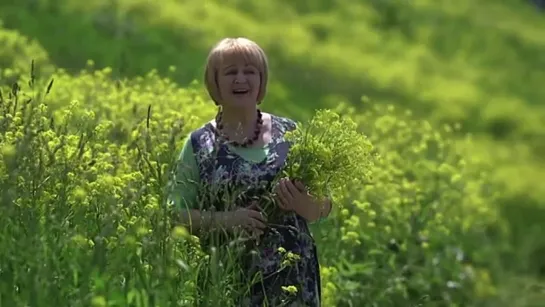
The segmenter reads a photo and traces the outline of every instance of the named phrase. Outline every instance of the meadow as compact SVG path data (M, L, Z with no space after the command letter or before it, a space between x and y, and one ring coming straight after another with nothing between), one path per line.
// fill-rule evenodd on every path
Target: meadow
M545 89L539 85L545 84L545 20L543 14L524 1L415 0L411 1L246 1L147 1L5 0L0 3L0 179L2 212L0 219L0 306L192 306L197 295L196 282L202 266L211 266L216 286L207 294L209 306L228 306L224 295L233 290L218 254L201 250L198 239L176 225L173 210L164 204L169 173L187 134L213 116L216 111L200 81L206 53L215 41L225 36L246 36L259 42L270 56L272 85L262 109L302 121L311 118L317 108L328 108L353 119L381 157L372 167L373 182L353 190L328 220L312 225L322 264L323 306L541 306L545 300L545 238L542 234L545 217Z

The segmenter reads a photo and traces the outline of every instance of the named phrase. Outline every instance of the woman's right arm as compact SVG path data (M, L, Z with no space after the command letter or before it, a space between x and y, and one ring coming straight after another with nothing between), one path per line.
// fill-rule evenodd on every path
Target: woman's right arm
M171 188L169 192L169 201L181 212L178 216L180 222L183 226L187 227L190 232L194 233L200 229L209 226L211 226L215 216L217 222L222 222L221 220L225 219L225 215L218 212L213 215L209 212L199 210L197 202L199 175L198 168L194 154L190 137L188 137L182 149L176 162L176 167L174 177L171 181Z
M249 209L240 209L236 211L223 211L217 212L196 209L200 207L198 203L199 172L192 145L190 138L188 138L182 149L177 161L175 175L171 182L172 186L169 195L169 202L173 203L175 207L180 210L179 220L181 225L185 226L191 233L196 233L200 230L210 230L218 228L226 229L230 229L235 226L245 226L253 228L264 228L265 219L257 211Z

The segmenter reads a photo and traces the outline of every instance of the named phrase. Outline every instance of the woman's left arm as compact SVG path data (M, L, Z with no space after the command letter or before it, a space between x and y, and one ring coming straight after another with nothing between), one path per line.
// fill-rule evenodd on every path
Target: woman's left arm
M327 198L320 200L310 194L304 185L300 182L293 183L291 180L285 178L281 180L276 188L277 200L280 207L284 210L289 211L293 211L304 218L311 223L329 216L332 206L331 200Z

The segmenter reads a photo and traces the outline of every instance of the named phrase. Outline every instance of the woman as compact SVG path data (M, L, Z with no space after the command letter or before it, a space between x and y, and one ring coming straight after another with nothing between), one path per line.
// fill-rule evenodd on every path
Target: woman
M219 108L216 118L191 133L180 154L176 175L176 188L172 194L173 202L182 208L182 221L193 232L220 228L230 230L243 227L260 237L255 247L258 256L245 261L246 271L251 274L259 272L263 278L251 286L250 296L240 305L247 306L280 306L280 300L290 297L282 306L320 306L320 274L314 241L306 224L327 216L331 209L330 200L317 200L307 193L304 184L283 178L277 186L272 187L272 181L285 163L290 145L282 138L285 132L295 128L295 123L289 119L262 112L257 108L267 93L268 65L266 55L256 43L244 38L228 38L222 40L213 48L208 57L205 74L205 82L209 95ZM251 199L257 199L266 191L274 191L278 207L285 212L280 223L270 225ZM281 266L287 252L298 255L288 269ZM297 287L296 295L286 295L287 286Z

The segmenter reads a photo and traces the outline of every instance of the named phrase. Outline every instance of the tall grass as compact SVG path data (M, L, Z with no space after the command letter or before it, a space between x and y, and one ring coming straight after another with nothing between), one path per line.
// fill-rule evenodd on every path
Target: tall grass
M242 283L238 259L246 241L234 233L222 247L179 226L179 211L168 203L171 176L179 150L190 132L214 115L214 105L202 97L198 87L181 88L154 72L134 79L112 79L111 70L86 69L73 76L59 70L49 79L36 77L31 67L30 75L19 78L17 84L2 88L0 104L0 177L2 214L0 220L0 305L5 306L78 306L83 305L106 306L229 306L249 288ZM466 152L453 139L456 127L437 128L393 107L374 106L364 113L357 113L351 108L341 108L337 111L353 119L374 147L379 159L367 167L374 178L343 194L343 200L328 219L311 226L320 256L324 306L368 305L373 306L478 306L499 305L510 306L515 293L505 286L509 275L503 271L500 256L513 247L505 239L508 232L495 204L500 189L489 180L487 166ZM533 300L539 302L540 292L532 292ZM285 250L285 257L296 257ZM293 289L286 285L286 296Z

